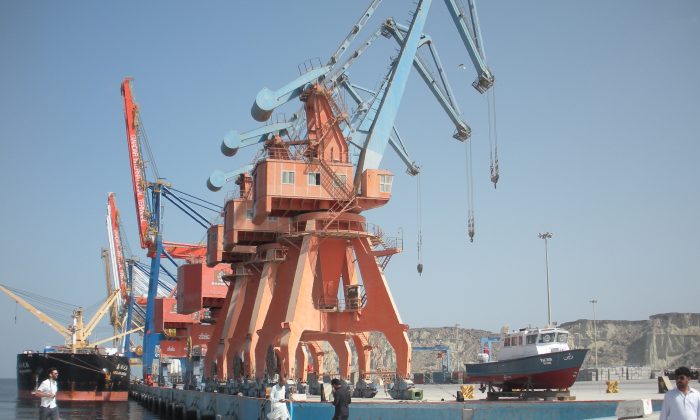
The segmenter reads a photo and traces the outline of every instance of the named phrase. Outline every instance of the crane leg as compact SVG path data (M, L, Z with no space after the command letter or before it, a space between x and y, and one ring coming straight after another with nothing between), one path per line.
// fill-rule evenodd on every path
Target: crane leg
M301 382L307 382L307 371L306 367L308 362L309 353L306 347L303 343L300 343L297 348L296 355L296 378Z
M369 344L367 332L360 332L362 333L353 334L352 339L357 352L359 377L360 379L369 380L369 374L371 367L371 354L372 348Z

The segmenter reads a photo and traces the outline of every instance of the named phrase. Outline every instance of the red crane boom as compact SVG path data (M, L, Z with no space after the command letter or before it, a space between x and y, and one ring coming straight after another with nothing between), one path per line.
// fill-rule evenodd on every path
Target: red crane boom
M133 98L131 87L131 78L126 78L122 84L121 88L121 92L124 99L125 118L127 138L131 168L132 179L139 231L140 244L142 249L148 248L149 252L153 246L153 241L149 233L150 211L146 201L146 197L148 185L146 179L144 162L141 155L140 144L138 140L138 115L139 109Z
M151 213L147 201L148 183L145 171L145 162L142 157L138 131L139 120L138 116L139 108L134 100L131 86L132 78L125 78L121 86L121 91L124 101L125 121L131 168L132 181L139 231L140 244L142 249L148 249L148 254L152 255L154 251L154 232L150 225ZM163 241L164 250L174 258L191 261L202 260L206 254L206 246L191 244Z
M108 198L108 209L112 243L116 258L116 267L118 278L120 291L122 299L127 302L129 298L129 292L127 286L126 264L123 251L120 230L120 226L119 215L115 200L115 194L110 191Z

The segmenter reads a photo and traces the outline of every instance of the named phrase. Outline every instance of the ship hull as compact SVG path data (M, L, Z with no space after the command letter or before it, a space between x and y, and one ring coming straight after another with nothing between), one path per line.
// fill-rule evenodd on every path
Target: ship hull
M478 383L498 387L504 390L521 389L563 389L571 387L574 383L587 353L589 349L577 349L519 358L510 360L471 364L466 364L466 383Z
M47 376L48 371L51 367L59 370L57 401L127 401L130 375L129 361L127 357L95 354L79 354L55 352L50 353L29 353L17 355L17 375L18 397L22 399L37 399L32 393Z

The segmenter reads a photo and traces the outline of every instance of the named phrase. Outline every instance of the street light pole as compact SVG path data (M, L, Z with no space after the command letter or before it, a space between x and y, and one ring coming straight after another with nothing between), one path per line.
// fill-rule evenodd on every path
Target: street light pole
M594 355L596 375L596 380L598 380L598 359L597 336L597 325L595 309L595 304L598 302L597 299L593 299L589 301L592 305L593 309L594 333Z
M550 290L549 278L548 259L548 239L552 238L553 234L549 232L545 232L543 233L539 233L538 236L539 238L544 240L545 244L545 252L546 274L547 295L548 317L548 326L552 326L551 319L551 313Z

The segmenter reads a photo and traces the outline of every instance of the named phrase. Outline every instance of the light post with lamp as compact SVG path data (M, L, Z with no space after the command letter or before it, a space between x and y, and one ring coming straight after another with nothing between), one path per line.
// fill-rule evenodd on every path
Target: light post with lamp
M597 337L597 323L596 319L595 306L598 301L596 300L598 299L593 299L589 301L592 304L593 312L594 338L594 356L596 375L596 382L598 379L598 360Z
M550 290L549 280L548 257L548 239L552 238L553 234L549 232L545 232L543 233L539 233L538 236L539 238L544 240L545 244L545 252L546 274L547 295L548 317L548 322L547 326L552 326L551 319L551 313Z

